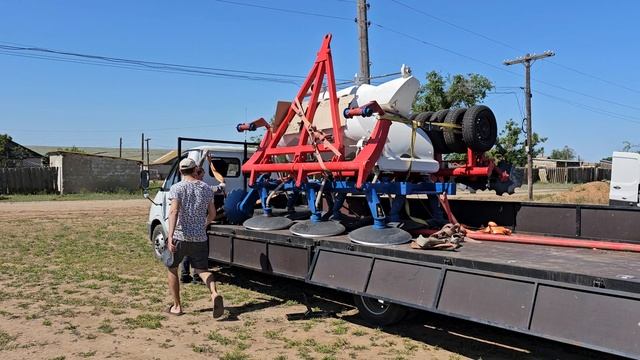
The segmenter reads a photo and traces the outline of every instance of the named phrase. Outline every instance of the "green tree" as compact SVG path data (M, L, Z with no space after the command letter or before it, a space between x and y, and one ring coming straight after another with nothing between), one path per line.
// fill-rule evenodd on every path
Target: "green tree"
M433 111L464 106L469 107L481 102L486 96L488 91L495 89L493 84L487 77L477 74L467 74L469 75L457 74L452 76L448 75L445 77L436 71L432 71L426 74L426 83L420 88L413 106L413 111L416 113L427 111Z
M572 160L576 158L577 156L576 151L566 145L561 149L553 149L551 152L550 157L551 159L564 160Z
M525 166L527 161L526 144L526 134L518 124L512 120L508 120L504 128L500 133L498 137L496 146L489 152L489 156L497 160L504 160L516 166ZM544 148L540 145L548 139L534 132L532 135L532 154L534 158L544 153Z
M0 134L0 165L1 167L5 167L8 165L10 148L9 149L9 145L12 140L11 136L7 134Z

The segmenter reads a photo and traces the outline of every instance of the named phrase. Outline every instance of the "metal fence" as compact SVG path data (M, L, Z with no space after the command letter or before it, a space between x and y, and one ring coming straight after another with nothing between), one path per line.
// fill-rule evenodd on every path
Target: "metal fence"
M545 183L573 183L577 184L595 181L610 180L611 178L611 169L605 169L597 167L567 167L565 168L534 168L533 173L534 177L534 181L539 181ZM526 169L523 170L526 175Z
M0 194L22 194L45 193L51 193L58 192L57 185L57 168L53 167L31 167L27 168L0 168Z

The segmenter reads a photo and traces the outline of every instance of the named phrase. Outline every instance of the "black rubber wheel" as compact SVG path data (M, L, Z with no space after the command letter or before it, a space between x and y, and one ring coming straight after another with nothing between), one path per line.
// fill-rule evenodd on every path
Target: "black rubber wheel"
M418 114L416 114L410 119L417 121L419 127L423 127L424 122L429 121L434 112L430 111L426 111L428 112L422 112Z
M438 153L443 154L450 152L446 145L441 128L434 126L429 131L429 125L421 125L422 128L427 134L430 139L434 149L434 152ZM444 120L449 110L445 108L444 110L440 110L434 113L431 112L420 113L423 114L431 114L429 119L422 120L422 124L424 121L428 121L436 123L442 123Z
M479 152L484 152L489 150L495 145L497 136L497 125L495 116L490 108L484 105L477 105L468 109L464 115L462 123L462 133L463 139L466 145L473 150Z
M406 307L373 298L356 295L354 295L354 302L359 311L360 316L367 322L373 325L384 326L390 325L399 322L407 315L408 311Z
M159 224L154 227L151 237L151 240L153 252L156 259L160 260L163 252L166 247L167 236L163 229L162 225Z
M443 132L445 142L447 146L452 152L457 153L466 153L467 147L463 139L462 132L458 130L449 128L445 128ZM456 109L450 109L445 119L445 123L455 125L462 125L464 116L467 110L466 108L458 108Z

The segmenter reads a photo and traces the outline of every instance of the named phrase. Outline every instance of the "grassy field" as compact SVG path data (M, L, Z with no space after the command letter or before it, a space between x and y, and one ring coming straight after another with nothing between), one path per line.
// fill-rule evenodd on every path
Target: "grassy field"
M60 195L58 194L22 194L0 195L0 201L9 202L21 202L44 201L62 201L85 200L116 200L135 199L139 199L143 196L141 191L136 192L121 192L99 193L84 193Z
M0 253L4 254L0 267L0 359L70 359L93 358L152 359L197 358L242 359L442 359L575 359L602 356L572 347L449 318L417 313L400 325L378 329L362 323L347 294L311 287L295 281L277 278L237 269L215 268L220 290L225 297L226 313L221 320L213 321L208 293L203 285L188 284L182 288L186 315L176 318L163 312L169 301L163 266L152 257L145 224L148 206L145 200L85 201L0 204ZM289 322L287 314L304 312L305 307L298 303L303 289L315 294L311 304L314 308L334 312L331 317Z
M143 198L142 190L129 191L125 190L110 192L91 192L61 195L57 194L20 194L0 195L0 202L26 202L49 201L62 201L85 200L118 200L141 199ZM157 180L153 180L150 184L149 195L152 199L156 193L162 185L163 181Z

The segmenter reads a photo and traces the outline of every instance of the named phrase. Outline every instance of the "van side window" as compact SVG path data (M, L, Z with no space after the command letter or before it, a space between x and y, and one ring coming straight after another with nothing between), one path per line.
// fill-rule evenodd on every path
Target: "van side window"
M212 164L216 171L220 173L224 177L240 177L240 161L238 158L224 157L212 157ZM208 172L210 176L214 177L211 167Z
M173 165L166 179L162 189L164 191L169 191L171 186L176 183L180 181L180 175L178 171L178 166L179 162L180 161L176 160Z

